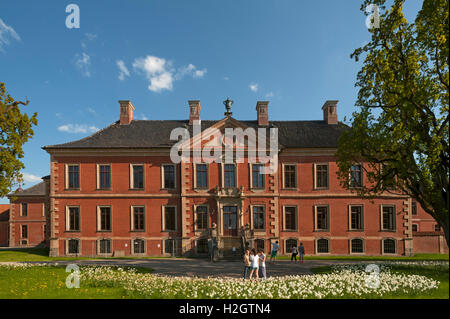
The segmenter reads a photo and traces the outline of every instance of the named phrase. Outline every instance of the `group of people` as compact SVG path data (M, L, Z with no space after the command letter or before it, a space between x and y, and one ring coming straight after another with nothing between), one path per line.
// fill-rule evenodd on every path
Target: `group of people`
M246 249L244 256L244 279L248 279L246 278L253 279L251 278L260 279L258 278L266 279L266 255L264 254L264 250L260 249L257 253L255 249ZM299 255L299 260L302 264L304 261L304 257L305 251L304 247L302 243L300 243L299 247L293 246L291 249L291 261L297 262L297 255ZM272 243L272 248L269 263L273 263L277 255L279 248L279 242L277 241L274 243Z

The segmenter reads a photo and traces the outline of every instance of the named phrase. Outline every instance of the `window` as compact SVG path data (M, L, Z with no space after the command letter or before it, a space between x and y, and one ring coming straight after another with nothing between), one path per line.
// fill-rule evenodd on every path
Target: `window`
M99 174L99 186L98 184L99 189L107 189L111 188L111 170L110 165L100 165L98 166Z
M172 239L166 239L164 242L164 250L166 254L168 254L175 255L175 254L177 250L177 244L176 240Z
M316 206L316 231L328 231L329 229L329 221L328 206Z
M395 231L396 226L395 225L395 207L393 206L382 206L382 230L393 231Z
M98 224L99 228L97 229L100 231L110 231L112 230L111 223L111 207L99 207L98 211L99 209L98 215L99 213L98 220Z
M21 216L27 216L28 214L28 204L26 203L22 203L21 206Z
M209 252L208 241L208 239L204 238L197 240L197 253L200 254L205 254Z
M206 164L196 164L196 187L199 188L208 188L208 165Z
M412 230L413 232L417 232L418 230L418 224L412 224Z
M296 207L292 206L290 207L285 207L285 230L296 230L297 228Z
M396 252L396 243L395 239L384 239L383 242L383 253L388 254L395 254Z
M293 247L297 247L297 240L295 239L287 239L286 242L286 248L285 252L288 253L290 253L291 252Z
M78 239L69 239L67 242L67 250L68 254L79 254L80 248L80 243Z
M296 186L296 165L284 165L284 188L295 188Z
M80 212L79 207L68 207L67 214L68 214L67 219L67 226L66 230L71 231L79 231L80 229Z
M251 164L252 170L252 187L255 188L264 188L265 186L265 176L262 172L264 166L261 164L253 164L252 166Z
M103 239L99 240L99 253L102 254L111 254L112 248L112 240L110 239Z
M438 232L442 231L441 230L441 228L439 224L435 224L434 226L434 230Z
M67 177L68 179L67 184L67 188L70 189L78 189L80 188L79 175L79 165L67 165L67 170L68 172Z
M21 237L25 239L28 238L28 226L26 225L22 225L21 228Z
M417 215L417 203L416 201L412 201L412 207L411 212L412 210L412 215Z
M254 244L255 247L257 251L262 250L264 251L265 249L265 240L263 239L255 239Z
M363 175L362 166L361 164L357 164L352 166L351 165L350 180L350 187L362 187L363 183Z
M317 253L329 253L329 240L327 239L322 238L317 240Z
M232 187L236 187L236 166L233 164L224 164L224 187L228 187L228 188Z
M265 230L265 219L264 206L253 206L253 229L256 230Z
M165 206L164 209L164 217L163 215L164 221L164 231L176 231L176 211L175 207L171 206Z
M144 189L144 166L142 165L132 165L132 188L135 189Z
M144 254L145 252L145 240L141 239L134 239L133 242L133 253L136 254Z
M363 239L362 239L356 238L358 239L353 239L350 241L351 247L351 253L363 253L364 251L364 243Z
M132 207L132 230L135 231L144 231L145 229L145 207L143 206L136 206Z
M357 205L356 206L352 205L350 207L350 230L362 230L364 229L363 216L363 206Z
M163 188L170 189L174 189L175 187L175 165L163 165L163 175L164 173L163 180Z
M315 187L318 188L328 188L328 164L317 164L315 165L316 177L316 183Z
M196 206L196 213L197 217L196 222L197 230L204 230L208 228L208 207L206 206Z

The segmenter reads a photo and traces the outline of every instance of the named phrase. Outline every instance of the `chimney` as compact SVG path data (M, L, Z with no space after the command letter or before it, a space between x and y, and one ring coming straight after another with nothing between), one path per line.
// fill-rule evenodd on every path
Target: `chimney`
M192 125L193 123L193 121L200 121L200 113L201 109L200 100L190 100L189 102L188 100L190 111L189 120L189 124Z
M329 124L338 124L337 111L337 105L338 101L336 100L327 100L323 106L322 105L323 115L323 120Z
M120 106L120 125L126 125L130 124L133 119L133 112L135 108L129 100L119 100Z
M261 126L267 126L269 125L268 112L268 107L269 101L258 101L256 106L257 114L258 125Z

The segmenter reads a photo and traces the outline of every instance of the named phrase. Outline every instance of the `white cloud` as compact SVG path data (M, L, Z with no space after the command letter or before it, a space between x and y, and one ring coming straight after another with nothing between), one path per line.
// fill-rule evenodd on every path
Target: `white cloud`
M93 126L89 126L85 124L66 124L58 127L58 131L72 133L91 133L95 132L99 130L97 127Z
M257 92L258 90L258 84L254 83L251 83L249 86L250 90L254 92Z
M41 177L31 174L27 173L22 173L24 181L32 183L37 182L42 180Z
M83 52L80 56L80 54L76 54L75 57L75 65L84 76L89 77L91 76L90 70L91 60L89 55Z
M12 27L5 24L1 18L0 19L0 51L4 51L3 47L9 44L9 38L12 38L18 41L21 41L20 37Z
M119 69L119 77L118 75L119 80L123 81L125 78L125 76L129 77L130 75L130 73L128 69L125 65L124 61L120 60L117 60L116 63Z
M228 75L227 77L226 75L223 79L226 81L230 80L229 79Z
M135 70L139 72L143 72L150 83L148 89L155 92L160 92L164 90L173 90L173 81L179 80L188 75L194 78L201 78L206 74L207 70L206 68L199 70L194 64L188 64L177 69L172 66L172 62L162 58L149 55L143 58L136 58L132 65Z
M90 107L88 107L87 110L88 112L94 115L96 115L97 114L95 110Z
M268 98L269 98L274 96L274 93L272 92L270 92L266 94L265 97Z
M83 39L81 40L81 44L82 48L86 50L87 48L87 42L90 41L94 41L97 37L97 35L95 34L89 33L85 33L85 39Z

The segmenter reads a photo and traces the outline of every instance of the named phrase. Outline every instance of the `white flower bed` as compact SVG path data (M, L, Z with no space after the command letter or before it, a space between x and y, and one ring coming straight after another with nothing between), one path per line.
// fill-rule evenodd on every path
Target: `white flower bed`
M129 292L145 298L185 298L189 299L200 298L227 299L241 298L245 299L274 298L286 299L297 298L313 298L317 299L328 298L353 298L382 297L389 293L400 293L405 294L425 292L439 287L439 282L423 276L413 275L407 275L391 273L386 267L382 267L382 271L378 274L379 284L378 288L370 288L367 282L368 275L364 270L366 265L353 265L349 266L343 265L335 269L329 274L324 274L300 276L294 276L272 277L266 280L258 281L253 281L231 278L204 278L182 277L171 277L137 273L132 270L125 270L121 268L97 267L85 267L81 273L81 284L87 281L89 285L100 286L122 286Z

